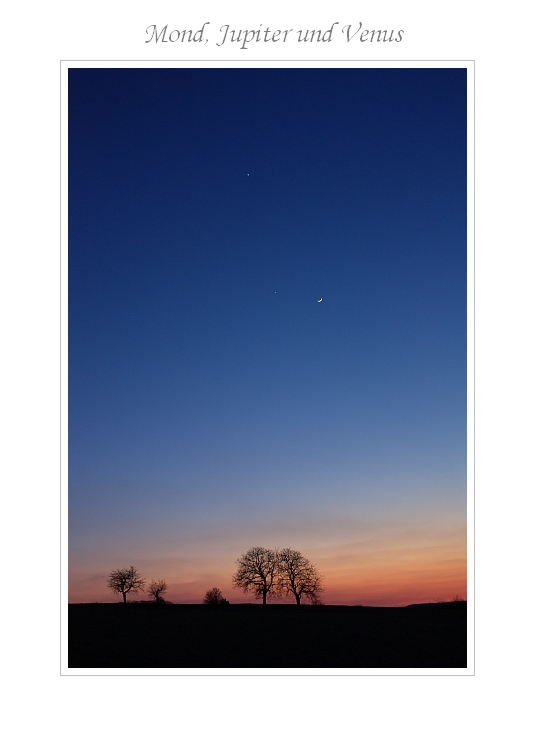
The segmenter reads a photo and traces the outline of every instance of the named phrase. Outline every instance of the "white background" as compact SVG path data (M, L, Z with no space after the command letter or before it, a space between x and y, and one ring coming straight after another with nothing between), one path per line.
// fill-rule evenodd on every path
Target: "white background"
M2 305L2 451L4 598L3 606L4 670L9 679L4 718L16 734L52 730L58 734L111 733L123 729L135 734L157 729L203 733L216 730L264 734L308 729L313 733L349 731L423 733L524 732L529 721L527 680L532 644L531 498L534 490L534 366L533 145L533 66L528 3L515 1L501 7L475 2L329 2L315 10L301 2L240 3L192 2L87 1L13 4L2 17L2 188L3 192L1 293ZM475 623L475 676L253 676L133 676L61 676L59 650L60 482L60 214L60 60L173 60L318 59L475 60L476 118L476 262ZM256 44L245 52L233 46L145 44L148 25L196 29L208 20L212 39L223 23L238 28L328 28L336 21L371 28L405 29L402 44L344 43L341 36L330 44Z

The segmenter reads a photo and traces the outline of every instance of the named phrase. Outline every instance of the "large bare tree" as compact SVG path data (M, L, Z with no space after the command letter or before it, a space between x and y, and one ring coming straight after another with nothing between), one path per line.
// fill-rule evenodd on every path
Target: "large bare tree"
M322 585L322 577L313 563L312 563L298 551L286 548L278 552L277 563L277 588L284 594L294 596L299 607L303 595L315 604L322 602L320 595L324 589Z
M114 570L108 575L108 587L115 593L123 595L123 604L127 602L126 597L128 593L137 594L139 590L143 590L145 585L145 579L140 576L138 571L133 565L132 567Z
M161 579L162 580L152 580L148 590L149 595L155 599L155 603L161 603L165 601L159 596L163 593L167 590L167 584L165 580Z
M262 598L262 602L265 606L268 596L276 595L278 591L276 584L277 576L278 556L276 550L271 550L261 547L253 547L240 557L236 562L238 569L233 578L233 587L240 588L247 594L250 590L258 598Z

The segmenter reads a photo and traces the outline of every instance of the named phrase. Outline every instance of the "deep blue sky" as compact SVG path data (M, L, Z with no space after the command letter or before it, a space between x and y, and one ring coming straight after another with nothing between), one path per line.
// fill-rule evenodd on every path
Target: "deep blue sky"
M218 518L231 535L238 520L265 514L272 524L299 511L380 514L392 508L425 507L432 516L450 508L464 514L466 482L466 71L459 69L70 69L69 78L69 488L71 550L75 558L124 535L124 545L179 521L199 531Z

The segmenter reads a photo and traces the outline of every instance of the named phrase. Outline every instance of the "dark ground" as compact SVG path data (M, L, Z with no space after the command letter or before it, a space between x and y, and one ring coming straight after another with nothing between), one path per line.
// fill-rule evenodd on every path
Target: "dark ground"
M449 603L411 608L379 608L340 606L297 606L269 604L265 607L258 605L232 605L214 608L204 605L69 604L69 667L92 668L228 668L390 668L394 667L429 668L461 668L467 666L467 618L466 603Z

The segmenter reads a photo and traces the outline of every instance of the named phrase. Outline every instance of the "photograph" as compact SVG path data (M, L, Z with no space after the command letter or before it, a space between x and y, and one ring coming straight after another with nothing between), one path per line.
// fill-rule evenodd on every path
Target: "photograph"
M68 512L68 670L285 671L438 671L462 675L468 666L468 524L473 497L469 447L470 339L469 273L473 273L469 193L469 65L465 63L313 64L71 63L63 76L62 101L66 114L62 132L67 150L62 185L67 206L62 255L68 269L67 332L62 336L68 353L68 473L61 492Z

